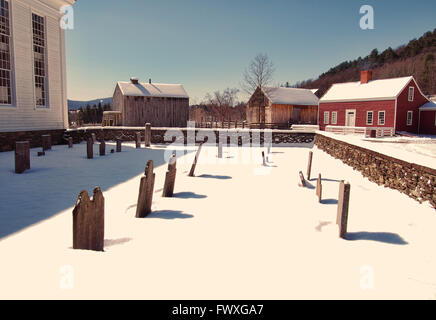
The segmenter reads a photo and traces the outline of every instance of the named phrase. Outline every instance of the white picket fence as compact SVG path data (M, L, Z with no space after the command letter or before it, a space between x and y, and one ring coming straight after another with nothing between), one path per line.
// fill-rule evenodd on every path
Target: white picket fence
M346 134L363 135L366 137L371 137L371 133L372 131L376 131L375 137L380 138L378 137L383 137L387 136L392 137L395 133L395 132L394 128L390 127L353 127L333 126L326 126L326 132L331 132L337 134Z
M306 132L314 132L318 130L319 130L319 126L317 125L292 125L291 128L292 130Z

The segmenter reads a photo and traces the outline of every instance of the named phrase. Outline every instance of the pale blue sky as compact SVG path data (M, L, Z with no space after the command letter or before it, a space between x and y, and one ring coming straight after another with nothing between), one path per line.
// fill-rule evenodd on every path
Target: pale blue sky
M274 84L304 80L315 77L343 61L367 55L374 47L383 50L390 46L394 48L436 27L436 1L432 0L370 0L366 1L354 0L272 0L268 1L252 0L123 0L78 0L74 6L75 30L67 30L67 53L68 97L75 100L84 100L112 96L117 81L127 80L133 75L146 82L150 77L154 82L167 83L182 83L191 98L191 103L200 102L206 93L231 87L239 87L244 69L258 53L266 53L275 64ZM375 12L375 30L361 30L359 26L360 15L359 10L363 4L373 5Z

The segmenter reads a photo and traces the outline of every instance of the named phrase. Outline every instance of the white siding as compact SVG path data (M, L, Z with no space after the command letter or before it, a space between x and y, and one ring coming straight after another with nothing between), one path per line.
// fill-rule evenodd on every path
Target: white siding
M0 106L0 132L32 130L61 129L66 128L67 124L66 82L65 67L64 31L59 26L60 13L57 8L52 8L36 0L9 0L11 8L12 50L14 64L15 84L12 84L12 89L15 94L15 102L13 107ZM47 71L48 79L47 88L49 109L35 108L32 39L32 26L31 22L32 12L45 17L46 29Z

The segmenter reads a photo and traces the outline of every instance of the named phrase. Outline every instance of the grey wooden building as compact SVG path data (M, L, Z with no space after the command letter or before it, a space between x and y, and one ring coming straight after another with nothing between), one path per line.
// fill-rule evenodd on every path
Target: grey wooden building
M153 127L186 127L189 116L189 97L185 90L181 84L166 84L152 83L151 80L147 83L141 83L135 78L131 78L130 82L118 82L116 86L113 98L114 110L121 112L121 126L143 126L147 123L151 123Z

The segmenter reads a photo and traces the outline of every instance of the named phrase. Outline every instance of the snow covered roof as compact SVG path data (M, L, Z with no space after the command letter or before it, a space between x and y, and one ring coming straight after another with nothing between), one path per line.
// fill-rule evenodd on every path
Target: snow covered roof
M319 101L318 97L309 89L286 88L284 87L264 87L263 90L268 98L271 100L272 104L279 104L300 105L304 105L317 106Z
M362 85L360 81L356 82L342 83L333 85L320 100L320 102L331 102L377 100L385 100L396 99L398 96L413 78L412 76L407 77L388 79L374 80Z
M143 83L139 83L135 84L131 82L118 82L118 85L123 95L128 96L134 96L157 97L161 97L184 98L190 98L181 84L175 84Z
M436 111L436 102L434 101L429 101L429 102L425 104L421 107L420 106L420 111Z
M315 93L319 91L319 89L310 89L311 92L315 94L317 94Z

